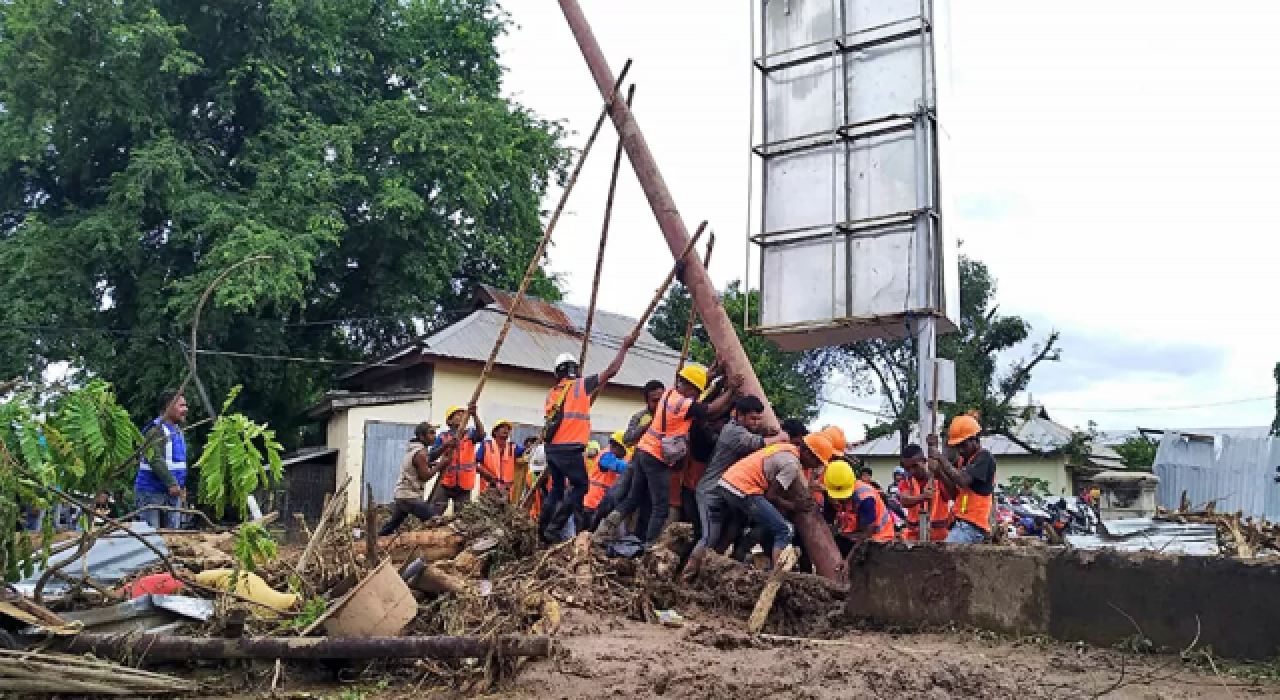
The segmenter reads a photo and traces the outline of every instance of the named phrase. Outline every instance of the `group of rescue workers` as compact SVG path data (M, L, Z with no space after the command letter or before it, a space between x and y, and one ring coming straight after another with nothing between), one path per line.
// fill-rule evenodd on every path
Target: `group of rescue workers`
M980 446L978 421L964 414L950 421L945 451L931 435L924 446L908 445L887 493L872 482L869 468L855 475L843 430L833 425L811 434L797 419L783 421L781 429L766 427L762 398L743 394L740 376L726 376L720 367L684 366L671 389L656 379L644 385L645 407L633 416L626 430L613 433L604 449L591 439L591 406L595 395L617 374L628 349L623 347L610 365L596 375L581 377L577 357L563 353L554 364L556 383L546 398L543 434L514 445L510 421L498 421L488 434L474 406L449 408L443 432L426 422L419 425L404 457L392 517L380 531L384 536L395 531L410 514L424 520L443 513L449 504L469 500L473 491L498 488L509 494L519 473L525 475L525 488L535 488L531 509L544 542L559 541L587 528L605 542L627 536L651 543L672 518L691 522L699 540L683 571L686 578L695 576L708 550L727 551L742 560L758 543L773 564L794 539L793 516L802 510L819 507L845 555L860 541L920 540L921 514L928 513L931 541L981 543L991 532L997 466L991 454ZM429 498L424 498L424 485L439 474L439 482Z

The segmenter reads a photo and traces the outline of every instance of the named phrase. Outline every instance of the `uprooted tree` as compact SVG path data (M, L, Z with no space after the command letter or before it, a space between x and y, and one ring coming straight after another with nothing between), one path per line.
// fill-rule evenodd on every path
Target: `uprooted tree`
M568 161L561 128L502 96L496 40L510 24L495 0L307 0L247 3L228 0L13 0L0 3L0 265L0 374L38 380L45 366L62 361L111 381L136 422L186 366L177 319L186 318L208 281L231 262L259 254L271 254L276 264L248 271L218 290L218 304L202 322L202 351L361 361L409 341L423 321L429 329L462 305L476 282L515 286L541 238L540 199ZM306 407L330 382L336 366L218 355L202 357L202 377L215 396L243 383L246 412L275 426L284 445L297 445ZM543 298L557 298L555 281L541 274L530 291ZM204 409L193 401L193 419Z
M954 360L956 365L957 401L953 408L955 415L976 410L985 433L1009 434L1023 416L1013 400L1028 386L1035 368L1042 363L1060 360L1059 333L1053 330L1045 339L1032 343L1029 354L1002 367L1001 356L1020 347L1031 337L1032 326L1021 317L1001 315L995 301L996 281L984 263L961 254L959 262L960 301L960 332L939 336L937 356ZM868 393L879 393L884 403L884 411L891 419L868 428L868 437L872 438L899 432L902 449L906 447L910 426L917 421L916 397L918 393L917 352L912 338L897 340L872 340L848 345L828 351L839 360L844 373L855 380L853 385Z

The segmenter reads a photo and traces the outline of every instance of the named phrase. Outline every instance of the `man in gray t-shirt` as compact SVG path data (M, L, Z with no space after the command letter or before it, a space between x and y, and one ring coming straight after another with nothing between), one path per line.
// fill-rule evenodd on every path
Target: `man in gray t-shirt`
M748 455L768 445L788 441L788 435L776 432L770 437L764 437L764 406L762 401L754 395L745 395L735 402L731 420L721 429L714 452L702 477L698 482L696 491L702 536L697 546L705 548L719 544L706 541L709 518L707 510L707 502L710 495L716 488L724 472L732 465Z

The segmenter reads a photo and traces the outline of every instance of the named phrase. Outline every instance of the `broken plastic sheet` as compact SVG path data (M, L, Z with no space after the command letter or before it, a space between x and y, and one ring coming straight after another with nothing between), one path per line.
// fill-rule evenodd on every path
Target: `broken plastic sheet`
M88 574L96 582L110 586L118 583L128 576L158 561L159 557L136 538L127 536L117 531L96 541L83 560L71 564L64 571L69 577L78 578L87 562ZM132 530L163 554L168 554L164 539L146 522L136 522L129 524ZM38 566L33 575L14 585L17 590L27 596L33 595L35 586L44 570ZM68 589L67 583L55 575L46 583L45 593L58 593ZM50 557L49 562L51 566L74 556L77 548L73 547Z

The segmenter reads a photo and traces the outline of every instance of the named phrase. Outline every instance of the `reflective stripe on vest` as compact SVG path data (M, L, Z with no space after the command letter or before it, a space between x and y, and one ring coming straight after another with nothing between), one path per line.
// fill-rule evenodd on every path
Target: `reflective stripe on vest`
M167 439L165 440L164 457L170 473L180 486L185 486L185 475L188 468L185 438L182 432L175 427L171 426L160 419L156 419L150 426L159 426ZM139 471L144 471L151 475L152 469L144 457L139 463ZM153 476L146 476L142 479L153 480L157 486L161 486L159 479Z
M966 487L960 487L955 502L954 517L981 529L983 532L990 533L991 527L990 519L993 509L994 495L983 496ZM963 457L957 457L957 468L961 469L973 460L966 462ZM993 471L992 481L994 484L995 476ZM975 454L975 459L980 452Z
M789 443L779 443L768 446L749 455L730 466L723 475L721 480L735 488L744 495L762 495L768 490L768 486L763 467L765 459L780 452L786 452L799 459L799 449Z
M558 404L561 408L561 422L550 442L554 444L585 445L590 439L591 426L590 421L591 406L590 395L585 389L585 379L563 379L549 393L544 406L544 417L549 418L553 410Z
M649 426L636 448L663 462L661 445L664 438L672 436L688 435L693 420L688 415L694 400L683 396L674 389L669 389L664 395L658 409L658 415L650 422ZM673 407L671 400L673 396L678 397Z
M482 464L486 473L492 477L498 482L498 486L504 488L510 486L514 480L515 464L515 445L509 441L501 449L493 439L487 439L484 444L484 458ZM480 486L481 493L489 487L489 483L481 479Z
M474 489L476 477L476 466L475 457L476 447L470 431L465 431L457 446L450 457L450 463L444 471L441 477L441 486L469 490ZM453 435L456 431L447 431L445 435Z
M894 531L891 517L877 489L871 486L860 482L855 488L853 499L856 503L870 498L875 502L876 520L872 527L871 539L877 541L888 541L894 539ZM859 522L859 527L865 527L863 523Z

